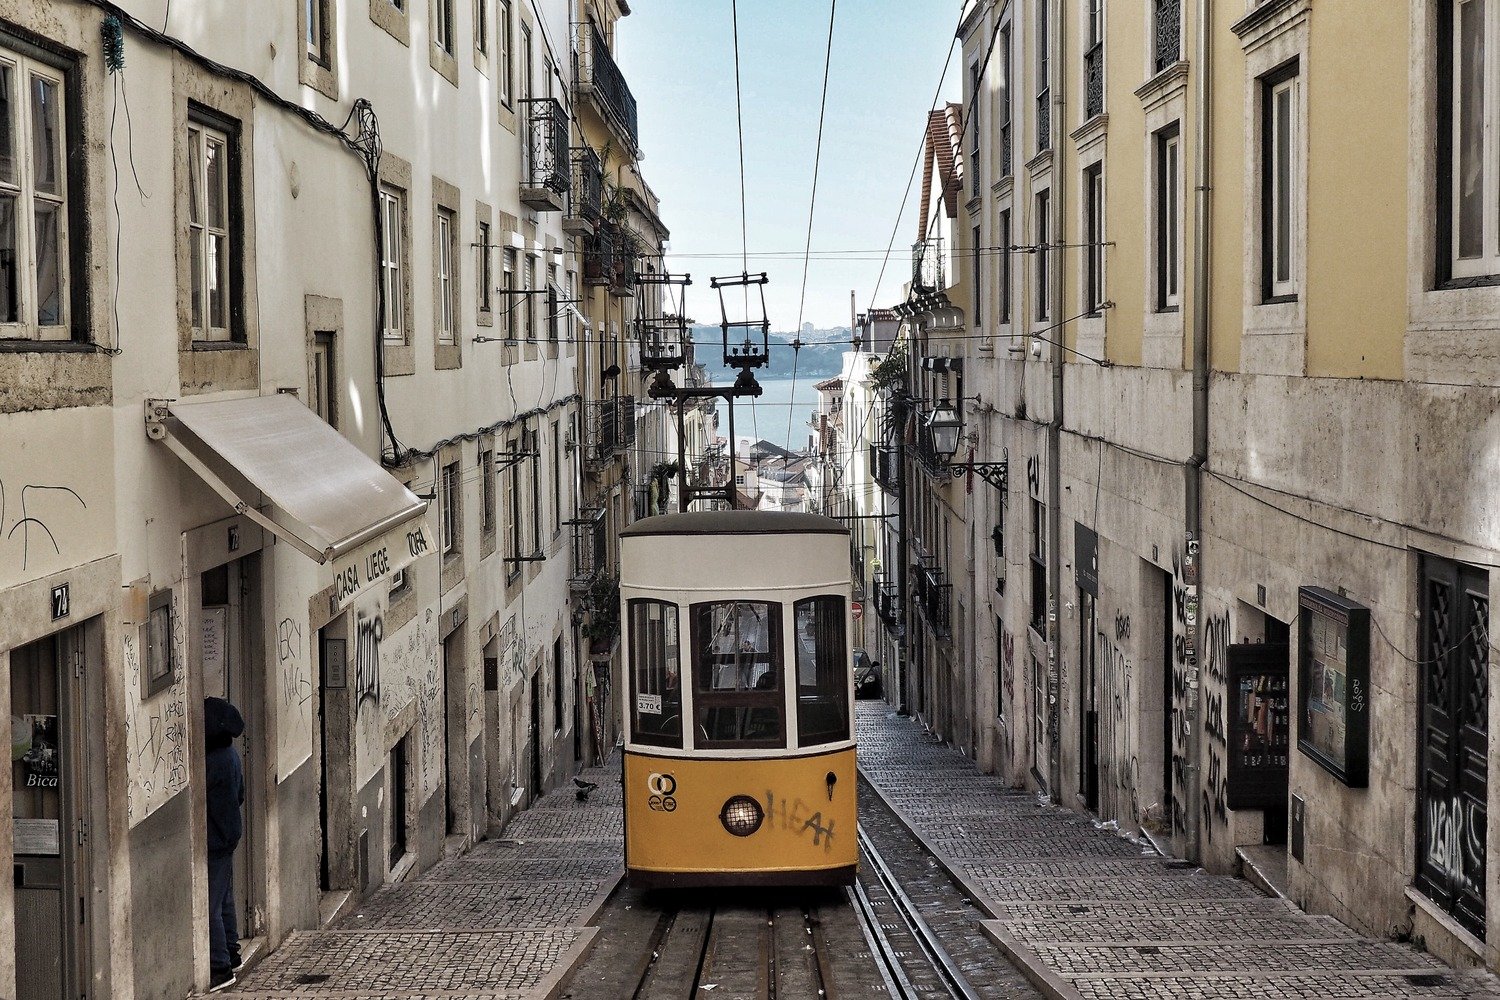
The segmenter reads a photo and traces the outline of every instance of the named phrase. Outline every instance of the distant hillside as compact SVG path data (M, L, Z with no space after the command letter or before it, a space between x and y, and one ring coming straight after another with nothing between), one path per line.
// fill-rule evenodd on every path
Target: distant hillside
M770 334L771 356L769 365L755 373L760 380L791 378L794 366L798 378L821 380L839 375L842 370L842 355L851 348L849 327L842 327L825 330L809 330L803 336L800 351L790 346L795 336L788 332L774 332ZM691 330L697 361L705 366L716 382L730 371L722 366L723 338L720 327L695 325Z

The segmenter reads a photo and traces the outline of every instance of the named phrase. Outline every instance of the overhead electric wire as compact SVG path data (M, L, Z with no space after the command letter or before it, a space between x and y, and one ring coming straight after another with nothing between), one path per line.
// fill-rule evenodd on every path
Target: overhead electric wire
M918 148L887 247L884 252L881 267L872 290L869 310L873 311L875 302L899 231L917 172L921 165L926 144L928 121L924 115ZM953 36L934 96L929 108L928 117L937 107L958 40L956 27Z
M748 243L746 178L744 147L743 110L740 65L740 50L738 32L737 0L731 0L732 32L737 134L738 141L742 243L741 253L742 273L748 277ZM751 396L752 431L759 440L756 397ZM744 285L745 302L744 311L748 320L748 285ZM735 443L731 442L730 451L733 456L736 447ZM729 406L734 406L731 399Z
M786 449L790 451L791 431L801 345L801 334L811 256L811 247L826 108L831 65L831 54L834 35L837 0L831 0L829 22L816 142L806 238L796 330L796 338L793 342L794 358L792 373L792 385L788 401L788 422Z

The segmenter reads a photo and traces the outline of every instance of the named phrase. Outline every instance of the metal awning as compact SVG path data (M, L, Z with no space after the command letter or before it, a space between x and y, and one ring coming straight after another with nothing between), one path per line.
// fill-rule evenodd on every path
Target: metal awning
M433 549L424 516L428 505L293 396L278 394L207 402L171 402L148 410L148 435L163 440L176 455L235 509L321 564L334 564L335 609L346 605L370 585L399 570Z

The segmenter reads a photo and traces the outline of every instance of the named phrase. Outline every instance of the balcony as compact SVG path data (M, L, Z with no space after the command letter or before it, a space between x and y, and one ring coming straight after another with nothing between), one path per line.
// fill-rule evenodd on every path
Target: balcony
M913 294L929 294L946 289L944 248L940 237L933 237L916 242L912 247L913 257L912 286Z
M874 584L874 601L876 614L883 624L894 634L899 636L903 627L903 609L899 584L882 574L877 574Z
M1041 153L1052 149L1051 108L1050 88L1045 88L1037 96L1036 103L1037 152Z
M569 138L569 119L561 103L554 98L533 98L520 101L525 115L521 202L539 212L563 211L571 184L571 172Z
M1155 0L1154 27L1154 71L1158 74L1181 59L1181 0Z
M952 640L951 618L951 598L952 584L946 580L946 575L943 570L933 565L924 565L917 568L916 577L916 599L918 608L935 637L941 640Z
M1104 114L1103 58L1104 54L1103 41L1094 44L1084 56L1085 83L1085 119L1089 120Z
M948 481L950 456L940 453L935 446L933 440L924 420L919 419L915 444L912 450L923 469L931 477L942 482Z
M618 452L621 444L618 424L619 408L617 399L608 399L586 401L586 433L584 461L587 467L594 470L602 469L614 459Z
M881 489L890 494L898 493L900 489L900 450L897 445L873 443L870 446L870 466L872 478Z
M636 439L636 401L633 395L620 396L618 401L619 411L619 434L621 447L627 447L634 444Z
M605 513L604 508L584 508L579 511L577 518L571 521L573 558L569 586L573 591L586 592L600 578L606 566L607 543Z
M592 236L603 217L603 173L599 155L590 147L584 146L572 152L572 174L568 194L568 210L563 222L564 230L573 235Z
M621 230L612 261L610 280L607 284L610 295L617 297L631 297L635 296L637 269L637 246L634 236Z
M639 158L637 107L636 101L611 55L607 44L593 22L577 26L577 86L579 93L588 98L604 120L630 150L633 158Z
M601 219L591 235L585 239L583 268L585 284L594 287L609 285L613 280L620 233L618 227Z

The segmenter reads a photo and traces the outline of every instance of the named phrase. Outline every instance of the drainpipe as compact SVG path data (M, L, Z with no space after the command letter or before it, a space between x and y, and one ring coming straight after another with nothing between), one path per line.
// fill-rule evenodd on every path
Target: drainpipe
M1048 548L1048 576L1050 583L1048 618L1048 705L1052 732L1049 750L1049 790L1052 801L1061 802L1061 692L1060 617L1063 604L1060 551L1061 539L1061 470L1060 439L1064 405L1064 361L1062 349L1054 344L1050 348L1052 397L1048 425L1048 530L1050 541ZM1052 134L1050 144L1053 154L1053 176L1051 199L1053 248L1043 251L1051 257L1049 272L1052 279L1051 314L1060 322L1065 308L1063 254L1057 247L1066 243L1063 229L1065 176L1061 138L1064 133L1066 72L1058 72L1060 59L1051 59L1053 107L1049 123ZM1062 13L1063 3L1049 4L1055 54L1066 52L1066 19ZM1059 329L1054 336L1059 340L1066 336L1066 331Z
M1213 0L1198 0L1195 36L1195 173L1192 410L1193 453L1186 471L1186 539L1198 545L1198 559L1183 562L1191 567L1187 581L1190 595L1197 595L1202 574L1202 483L1208 455L1208 427L1211 219L1212 196L1211 185L1211 51L1209 40ZM1196 805L1199 797L1202 724L1196 654L1188 660L1189 686L1187 714L1189 757L1185 767L1188 800L1187 851L1189 859L1200 860L1201 814ZM1196 619L1190 618L1187 628L1190 650L1198 650Z

